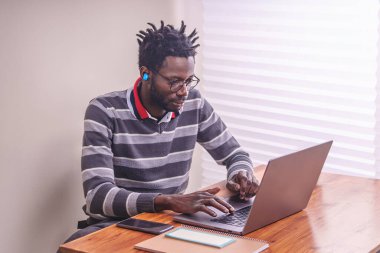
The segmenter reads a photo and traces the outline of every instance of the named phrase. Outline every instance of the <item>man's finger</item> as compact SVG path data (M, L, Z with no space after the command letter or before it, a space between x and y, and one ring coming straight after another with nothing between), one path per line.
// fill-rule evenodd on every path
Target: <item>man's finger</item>
M225 213L228 213L229 211L229 209L227 207L216 201L216 199L207 199L209 200L205 200L204 203L207 206L211 206Z
M245 194L247 190L247 176L242 173L239 172L237 176L238 183L240 184L240 197L241 199L245 198Z
M217 215L215 212L208 208L204 205L200 205L202 206L199 206L198 211L201 211L206 213L210 215L211 216L216 217Z
M236 184L233 180L229 180L231 181L228 181L227 186L228 189L232 191L237 192L240 190L240 186L237 182Z
M234 207L222 199L218 197L216 197L215 200L228 209L229 212L233 212L235 211Z
M258 190L258 180L253 176L255 175L247 175L249 176L249 180L247 182L247 187L245 197L246 201L249 198L253 197L257 192Z
M247 190L245 194L245 199L247 200L252 197L254 196L255 192L255 187L251 181L248 181L247 184Z

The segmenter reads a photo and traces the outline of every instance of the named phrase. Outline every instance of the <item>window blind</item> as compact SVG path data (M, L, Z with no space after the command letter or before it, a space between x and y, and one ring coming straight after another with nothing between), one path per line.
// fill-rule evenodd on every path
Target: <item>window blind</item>
M324 167L325 171L368 177L374 177L376 173L376 121L378 29L378 1L373 0L353 1L340 0L318 1L293 0L287 1L273 0L269 1L247 0L224 1L220 0L203 0L203 76L202 80L205 96L215 108L239 143L250 153L255 165L266 164L268 160L313 145L332 139L334 143ZM202 185L207 185L226 178L226 171L215 163L205 150L202 156Z

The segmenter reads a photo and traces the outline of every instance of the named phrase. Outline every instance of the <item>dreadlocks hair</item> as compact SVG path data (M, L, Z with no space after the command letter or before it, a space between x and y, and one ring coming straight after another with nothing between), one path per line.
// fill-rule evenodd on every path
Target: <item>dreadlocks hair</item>
M194 57L196 53L195 49L201 45L197 44L193 45L198 39L197 32L195 28L188 37L185 33L186 26L182 20L180 29L176 29L170 24L165 25L163 21L161 21L161 25L158 29L153 23L146 23L152 28L148 28L144 31L141 29L137 35L137 41L139 45L139 67L145 66L149 69L157 71L161 68L163 62L167 56L184 57Z

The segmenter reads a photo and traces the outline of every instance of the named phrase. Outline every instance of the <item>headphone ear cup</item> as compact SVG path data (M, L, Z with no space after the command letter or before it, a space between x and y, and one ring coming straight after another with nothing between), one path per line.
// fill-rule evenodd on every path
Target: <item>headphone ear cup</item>
M142 78L145 82L146 81L149 79L149 75L146 73L144 73Z

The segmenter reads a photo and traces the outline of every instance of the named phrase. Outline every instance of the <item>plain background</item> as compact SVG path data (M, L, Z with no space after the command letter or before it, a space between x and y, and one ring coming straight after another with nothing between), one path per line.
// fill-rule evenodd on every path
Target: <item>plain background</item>
M85 218L81 208L84 202L81 182L80 161L84 111L90 99L105 93L130 87L138 76L136 32L147 27L146 22L158 24L161 19L178 27L182 18L188 24L189 30L195 27L200 29L202 9L200 1L169 0L165 1L145 0L132 1L68 0L32 0L28 1L0 0L0 107L1 113L0 136L0 154L1 168L0 174L1 209L0 252L55 252L61 242L75 231L77 220ZM196 190L200 184L200 169L199 149L194 156L189 190ZM197 57L197 75L201 76L200 65L201 53Z

